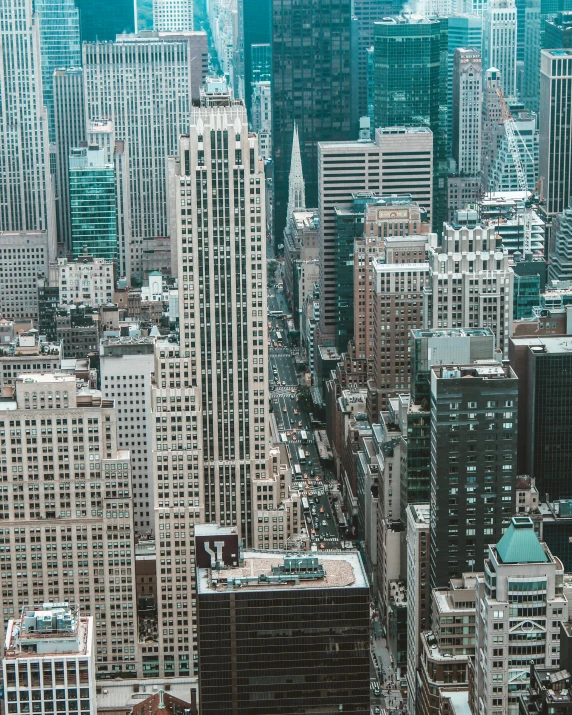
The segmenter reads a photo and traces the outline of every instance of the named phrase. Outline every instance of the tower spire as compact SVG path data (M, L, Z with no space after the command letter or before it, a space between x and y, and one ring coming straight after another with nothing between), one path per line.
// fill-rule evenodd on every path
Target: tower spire
M287 213L288 222L293 211L299 210L305 208L305 186L303 174L300 146L297 124L294 124L290 173L289 176L289 197Z

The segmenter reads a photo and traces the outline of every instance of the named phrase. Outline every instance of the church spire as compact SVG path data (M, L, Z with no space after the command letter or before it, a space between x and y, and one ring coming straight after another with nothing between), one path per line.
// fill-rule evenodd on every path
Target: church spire
M289 221L293 211L296 211L305 208L305 187L303 173L299 138L297 124L294 123L291 163L289 178L289 197L287 215Z

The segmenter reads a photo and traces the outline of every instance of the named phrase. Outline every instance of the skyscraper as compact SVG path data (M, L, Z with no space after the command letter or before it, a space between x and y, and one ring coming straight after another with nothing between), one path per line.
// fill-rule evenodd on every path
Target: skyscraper
M74 259L86 252L91 256L116 260L118 255L117 218L117 199L114 166L106 161L106 153L104 149L93 145L86 148L71 149L69 174L70 182L70 198L72 247Z
M440 232L446 216L446 182L447 164L446 159L447 103L447 20L431 20L416 16L408 16L385 20L375 24L374 62L375 66L375 100L374 115L376 128L403 126L411 127L422 126L429 127L433 133L434 145L433 213L431 217L434 230Z
M274 238L279 242L287 220L288 182L294 122L298 128L302 160L306 185L306 201L309 206L318 206L318 141L350 140L352 129L352 112L355 108L352 102L352 0L320 0L317 6L316 0L273 0L272 15L273 38L272 45L274 197Z
M572 110L572 48L562 50L541 50L541 57L539 132L539 172L544 178L544 193L546 200L546 213L551 217L567 208L572 197L572 136L570 132L570 124L567 118Z
M80 33L82 42L107 41L115 41L117 34L134 32L136 27L135 20L135 0L75 0L80 13Z
M55 236L55 221L49 155L48 120L43 101L39 27L32 6L32 0L0 0L0 12L3 20L0 29L0 94L2 105L2 113L0 119L0 231L28 231L47 230Z
M237 70L241 77L240 82L243 87L243 96L249 118L252 104L252 83L259 81L269 81L271 77L272 8L272 0L238 0L238 50L236 60ZM260 70L266 66L266 72Z
M484 71L494 67L500 71L502 91L506 98L514 98L516 94L516 66L517 44L517 10L514 0L489 0L483 12L483 36L482 59Z
M71 250L71 237L69 187L69 158L70 150L74 147L78 147L86 141L84 86L83 69L57 69L53 76L53 93L56 153L55 193L56 201L56 212L58 243L62 246L62 251Z
M465 366L438 365L431 368L431 473L430 578L431 588L445 587L452 577L460 577L465 571L483 571L486 543L498 541L514 512L516 467L518 378L510 367L493 361L481 361Z
M193 0L153 0L153 25L155 31L193 31Z
M113 117L116 140L126 142L129 153L131 196L131 216L133 237L138 239L168 236L166 208L166 157L176 154L178 149L178 136L188 130L188 119L192 98L197 99L207 65L206 33L202 32L192 33L147 33L143 36L123 35L115 42L88 43L83 45L87 120L100 120Z
M452 153L457 165L457 171L462 175L476 177L480 175L481 165L481 115L482 93L482 65L480 51L475 49L457 48L454 55L453 86L453 93Z
M73 0L36 0L34 8L37 15L39 25L42 72L43 101L48 111L48 122L50 143L56 140L56 134L54 118L54 92L53 73L58 68L78 68L81 64L80 30L79 23L79 12Z

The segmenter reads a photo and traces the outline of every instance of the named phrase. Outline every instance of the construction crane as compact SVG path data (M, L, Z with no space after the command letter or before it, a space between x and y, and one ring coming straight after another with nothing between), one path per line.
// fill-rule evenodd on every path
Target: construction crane
M526 174L521 157L517 137L517 131L514 119L500 88L497 87L496 90L500 100L502 119L505 129L509 150L512 156L517 178L519 188L525 195L524 220L523 255L525 256L532 252L533 199L540 187L540 196L542 192L542 185L543 177L540 178L533 190L529 195L528 183Z

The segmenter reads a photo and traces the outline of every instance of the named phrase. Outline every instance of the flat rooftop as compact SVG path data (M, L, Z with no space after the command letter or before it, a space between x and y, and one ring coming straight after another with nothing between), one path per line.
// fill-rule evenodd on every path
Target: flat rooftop
M493 332L487 328L476 329L464 328L456 328L452 329L436 329L426 330L420 329L411 329L411 335L415 338L425 338L456 337L483 337L485 336L494 337Z
M323 567L324 576L320 578L291 580L281 583L263 580L259 582L246 579L256 579L260 576L269 577L273 575L272 567L280 567L284 565L285 557L291 558L297 555L290 552L248 551L242 554L244 560L239 567L217 569L198 569L198 593L224 593L229 591L228 581L234 581L233 592L245 590L252 591L312 589L343 588L368 588L368 580L358 551L328 552L313 554L304 553L300 559L317 558L319 565ZM236 582L237 579L245 579L239 586ZM212 583L216 577L217 587Z
M568 336L548 337L543 338L537 337L513 337L511 339L516 346L528 345L532 352L558 354L572 352L572 337Z

